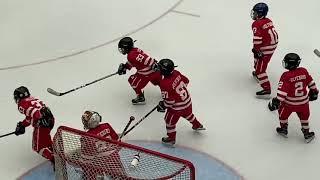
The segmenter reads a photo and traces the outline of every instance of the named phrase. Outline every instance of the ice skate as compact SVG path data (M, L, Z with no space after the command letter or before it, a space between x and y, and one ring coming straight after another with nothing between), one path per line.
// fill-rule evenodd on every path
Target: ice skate
M163 137L162 139L162 143L167 146L169 147L173 147L175 143L175 140L173 140L168 137Z
M196 128L194 127L191 128L195 131L198 131L205 130L207 129L202 126L204 125L202 125Z
M278 134L286 138L288 137L287 134L288 134L288 130L284 128L278 127L277 126L276 130Z
M135 105L142 105L146 104L144 94L142 93L143 94L139 95L134 99L132 99L132 104Z
M256 92L256 98L261 99L270 99L271 97L271 91L269 90L263 90Z
M315 133L313 132L309 132L309 129L303 129L302 127L301 131L303 132L306 143L308 143L312 141L315 137Z

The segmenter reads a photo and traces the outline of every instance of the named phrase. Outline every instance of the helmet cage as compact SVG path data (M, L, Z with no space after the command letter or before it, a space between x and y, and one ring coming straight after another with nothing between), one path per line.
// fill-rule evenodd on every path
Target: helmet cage
M83 125L85 130L90 129L96 128L99 124L100 123L102 118L99 114L100 113L98 113L94 111L85 111L81 118L82 120Z

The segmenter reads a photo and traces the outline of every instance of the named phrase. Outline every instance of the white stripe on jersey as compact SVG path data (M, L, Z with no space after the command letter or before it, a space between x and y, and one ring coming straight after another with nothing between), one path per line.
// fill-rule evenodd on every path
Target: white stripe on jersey
M288 101L293 101L306 100L304 99L308 98L308 94L304 95L306 96L296 97L291 97L287 96L286 99L290 100Z

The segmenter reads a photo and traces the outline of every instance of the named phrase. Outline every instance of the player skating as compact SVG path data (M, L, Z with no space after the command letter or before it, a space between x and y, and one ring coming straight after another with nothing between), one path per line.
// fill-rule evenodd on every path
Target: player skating
M154 70L154 68L156 65L157 61L138 48L134 47L134 42L132 38L128 37L125 37L120 40L118 44L118 48L121 54L126 55L128 60L125 64L123 63L120 64L118 70L118 74L121 75L125 74L127 69L131 70L133 67L137 69L136 73L130 76L128 80L129 83L135 92L137 96L135 99L132 99L132 104L136 105L137 104L145 104L145 99L143 91L143 88L150 82L155 85L159 85L160 77L161 79L160 73Z
M309 117L310 113L309 108L309 101L313 101L317 99L319 93L314 81L305 68L299 66L301 59L296 53L290 53L285 56L283 60L283 64L284 68L288 70L282 74L279 82L277 96L267 105L271 111L278 109L280 123L280 127L276 128L277 133L286 137L288 133L288 118L292 112L296 112L300 120L303 134L306 141L309 142L314 138L315 134L309 130Z
M174 145L176 138L176 125L180 117L187 119L192 125L192 130L205 130L202 124L196 118L192 111L192 103L190 95L187 89L187 86L189 82L188 78L183 75L178 71L174 69L175 67L173 61L169 59L161 59L158 64L160 72L163 78L160 82L160 87L163 100L159 102L159 104L156 111L163 112L166 110L165 119L164 117L166 123L167 137L163 137L162 140L163 143L169 145Z
M271 58L277 46L278 42L278 35L276 31L272 21L266 17L268 12L268 8L267 4L263 3L257 3L253 8L251 12L251 16L254 21L252 24L253 38L253 47L252 51L254 56L254 70L252 73L253 76L258 82L262 88L262 90L255 93L258 98L269 98L271 94L271 88L269 80L266 71Z
M25 128L31 125L34 127L33 133L32 144L32 149L45 158L54 163L53 151L52 146L52 141L50 133L54 125L54 118L49 108L40 100L36 98L32 97L29 91L26 87L22 86L15 89L14 94L14 99L18 106L19 112L25 115L25 119L17 123L17 126L15 131L15 135L20 135L25 133Z

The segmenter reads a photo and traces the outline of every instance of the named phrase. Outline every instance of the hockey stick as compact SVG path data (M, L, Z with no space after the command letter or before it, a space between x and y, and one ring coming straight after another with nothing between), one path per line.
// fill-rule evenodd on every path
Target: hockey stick
M1 135L0 138L8 136L14 134L16 132L10 132L12 133L8 133L4 135Z
M65 92L58 92L50 88L47 88L47 91L51 94L57 96L62 96L69 93L77 90L92 84L105 79L115 75L119 73L116 72L98 79L91 82L78 87Z
M314 53L320 58L320 51L318 49L314 49Z
M124 137L126 135L131 131L139 124L146 118L154 111L156 110L158 105L156 106L149 112L144 116L136 123L129 129L125 132L124 133L122 137Z
M121 139L124 135L124 134L127 130L132 122L133 121L135 120L134 116L131 116L129 121L125 127L123 131L119 137Z

